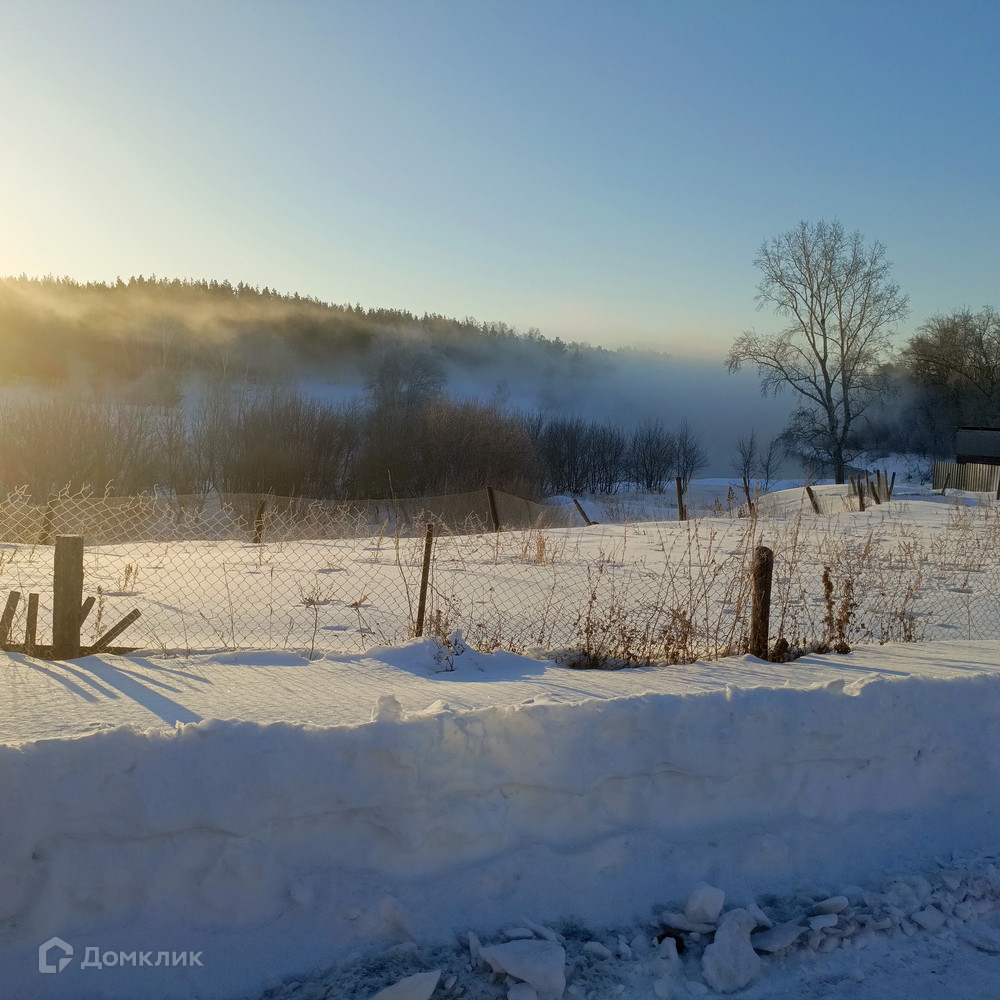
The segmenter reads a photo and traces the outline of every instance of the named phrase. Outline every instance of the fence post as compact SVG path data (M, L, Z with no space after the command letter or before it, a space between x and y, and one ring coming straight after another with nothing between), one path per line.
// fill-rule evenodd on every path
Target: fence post
M591 526L593 522L592 522L579 502L574 496L573 501L577 509L587 526ZM998 493L1000 493L1000 487L998 487Z
M489 508L489 512L493 530L499 532L501 529L497 509L495 495L492 486L487 485L486 490Z
M769 619L773 564L773 552L768 546L757 546L752 567L752 600L749 648L750 654L762 659L768 659Z
M859 502L859 511L864 512L866 508L865 504L864 487L860 475L859 475L856 481L857 490L857 494Z
M683 493L682 480L679 476L675 477L678 511L678 520L681 521L686 520L686 513L683 498Z
M25 653L28 655L34 655L36 646L39 597L39 593L29 593L28 597L25 634Z
M266 497L259 502L254 521L254 527L253 544L263 544L264 523L264 519L267 506L267 499Z
M871 479L868 471L866 469L865 474L865 479L868 492L871 498L872 498L878 506L881 502L878 493Z
M52 655L54 659L71 659L80 656L81 611L83 587L83 537L79 535L60 535L55 540L53 591L53 636Z
M21 597L21 592L17 591L11 591L7 600L6 605L0 618L0 647L5 648L11 644L11 631L13 622L17 607Z
M426 608L426 599L432 555L433 543L433 523L429 522L426 526L424 550L417 614L415 626L415 637L422 637Z
M817 498L811 486L805 486L805 491L810 501L815 514L820 516L821 510Z
M54 516L55 498L50 493L43 515L39 544L44 545L52 544L52 536Z

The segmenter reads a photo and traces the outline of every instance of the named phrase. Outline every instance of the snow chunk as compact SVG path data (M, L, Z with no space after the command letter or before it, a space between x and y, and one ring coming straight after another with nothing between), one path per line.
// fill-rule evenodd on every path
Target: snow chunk
M774 923L763 911L756 903L750 903L746 908L757 921L757 926L767 929L774 927Z
M755 950L770 953L780 951L796 942L806 929L799 925L797 921L792 920L751 936L750 941Z
M540 993L562 998L565 990L565 951L562 946L549 941L519 940L480 948L479 953L495 973L504 973L531 985Z
M684 915L690 920L697 923L715 924L718 919L725 901L725 892L702 881L689 896L684 907Z
M472 931L468 931L468 943L472 964L474 968L480 965L484 960L482 953L482 948L478 936Z
M432 972L420 973L405 978L377 993L371 1000L428 1000L436 987L441 974L440 970Z
M812 916L838 914L848 907L849 901L846 895L841 895L826 899L815 904L810 911Z
M933 933L939 931L944 925L946 918L942 911L933 906L929 906L924 909L917 912L912 915L912 920L921 925L924 929Z
M729 993L742 989L756 976L760 969L761 961L751 944L750 933L756 926L756 918L745 909L738 908L730 911L723 916L713 942L706 947L702 960L702 972L707 983L718 992Z
M565 943L565 938L556 932L542 925L536 923L522 916L521 922L524 926L532 931L538 937L556 943L561 944Z
M379 696L372 711L371 721L388 722L400 722L403 717L403 709L395 695L390 693Z
M960 925L954 929L958 937L979 950L989 953L1000 953L1000 933L982 922L971 925Z
M521 926L508 926L501 929L501 933L507 940L527 940L534 939L535 935L529 928Z

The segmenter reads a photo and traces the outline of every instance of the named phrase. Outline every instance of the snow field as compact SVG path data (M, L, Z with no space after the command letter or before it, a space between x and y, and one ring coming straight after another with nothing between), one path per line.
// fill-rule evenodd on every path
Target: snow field
M459 628L476 649L580 649L598 660L683 662L726 655L746 647L749 566L755 546L766 543L775 551L775 590L772 600L772 642L781 636L800 649L830 639L830 606L824 596L823 569L829 567L834 620L847 607L843 639L848 643L926 638L991 638L1000 635L1000 522L996 506L924 493L907 497L898 486L895 501L861 512L849 510L842 487L816 487L827 514L815 517L800 488L761 497L761 516L755 519L734 516L469 535L443 533L435 543L425 630L444 636ZM88 546L85 558L85 591L100 598L83 631L88 642L134 607L143 615L119 640L154 652L271 649L313 656L399 643L412 634L418 601L423 544L421 538L380 537L250 544L236 541L170 541ZM52 547L11 545L0 551L0 586L42 594L40 636L48 635ZM17 618L13 635L23 632L23 619Z
M701 881L724 888L728 909L812 887L833 895L849 885L880 885L888 868L923 872L935 856L948 857L995 842L999 797L1000 675L995 668L957 666L951 679L878 672L880 649L834 658L859 677L804 687L727 688L699 692L450 709L439 701L408 713L391 693L380 695L370 723L335 727L210 721L144 732L125 726L78 737L0 746L0 783L8 819L0 833L0 979L13 997L247 997L296 971L321 984L319 969L388 947L446 948L473 929L486 943L504 926L574 920L591 935L648 923L651 911L675 910ZM81 969L78 958L88 946L125 953L152 949L202 951L203 967ZM73 945L78 959L56 977L38 974L37 945L55 935ZM454 982L470 996L502 997L481 969ZM603 987L572 966L567 983L598 999ZM601 953L593 948L583 964L600 972ZM367 1000L371 993L329 994ZM677 976L657 966L671 987Z

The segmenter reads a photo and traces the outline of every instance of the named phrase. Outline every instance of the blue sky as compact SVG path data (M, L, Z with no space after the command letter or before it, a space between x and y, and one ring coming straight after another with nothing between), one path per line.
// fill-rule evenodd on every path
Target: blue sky
M720 357L743 328L776 329L774 317L755 311L753 255L762 241L804 220L837 219L884 243L912 308L904 335L936 312L1000 302L996 284L1000 214L1000 87L997 72L1000 3L758 0L679 2L401 2L68 2L0 0L0 92L4 97L0 162L0 273L65 274L84 281L137 274L242 280L326 299L503 321L554 336Z

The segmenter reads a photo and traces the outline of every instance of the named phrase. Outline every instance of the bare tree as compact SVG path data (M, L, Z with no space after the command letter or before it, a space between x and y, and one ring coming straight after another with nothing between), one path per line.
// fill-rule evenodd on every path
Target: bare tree
M852 426L878 390L894 324L907 315L907 298L890 279L891 265L885 258L885 247L877 241L868 246L859 232L847 234L840 222L803 223L762 245L753 263L763 273L756 297L759 308L771 307L790 324L777 334L762 336L753 331L744 332L734 343L725 362L730 374L747 364L756 366L763 395L775 394L788 386L803 398L783 436L788 445L831 466L837 483L845 482L845 449Z
M365 386L373 406L406 409L440 396L445 388L447 378L442 358L423 343L382 338L373 350L373 355L366 366Z
M610 494L615 493L626 474L626 463L629 439L627 435L618 427L608 422L602 423L594 421L588 429L587 453L588 467L588 491L595 494Z
M546 423L541 435L539 445L545 469L546 483L548 490L554 493L582 493L586 491L589 470L588 449L589 426L581 417L567 418L553 418Z
M753 484L756 493L769 491L779 469L782 448L778 438L772 438L764 449L758 440L755 429L752 429L749 435L739 437L736 444L736 453L732 462L734 470L749 484Z
M629 472L634 482L648 491L663 491L665 482L670 478L674 468L677 452L677 444L674 435L667 431L658 419L645 419L633 432L630 439L628 459Z
M681 477L684 487L687 488L695 474L706 466L708 461L707 452L698 434L694 432L685 419L676 435L676 464L677 474Z
M953 413L952 421L958 423L993 422L1000 404L1000 313L988 305L976 313L966 308L949 315L937 315L921 326L900 354L900 359L909 377L921 387L930 387L940 395Z

